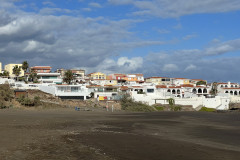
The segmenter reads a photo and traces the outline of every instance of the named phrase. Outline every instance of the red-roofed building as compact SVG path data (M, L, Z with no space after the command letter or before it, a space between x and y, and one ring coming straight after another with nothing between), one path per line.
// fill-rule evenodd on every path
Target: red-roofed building
M49 66L35 66L30 68L30 72L41 73L50 73L52 68Z

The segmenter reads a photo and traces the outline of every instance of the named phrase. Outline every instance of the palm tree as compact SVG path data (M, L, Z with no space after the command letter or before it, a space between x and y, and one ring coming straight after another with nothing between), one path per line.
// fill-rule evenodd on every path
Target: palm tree
M21 67L20 67L17 65L15 65L13 69L13 75L14 73L17 78L18 81L18 77L21 73Z
M73 74L71 70L67 70L64 74L64 76L63 81L69 84L71 84L71 83L74 78Z
M9 77L9 72L8 71L4 71L2 74L3 77Z
M28 70L29 66L28 62L26 61L25 60L22 64L22 68L24 71L25 72Z

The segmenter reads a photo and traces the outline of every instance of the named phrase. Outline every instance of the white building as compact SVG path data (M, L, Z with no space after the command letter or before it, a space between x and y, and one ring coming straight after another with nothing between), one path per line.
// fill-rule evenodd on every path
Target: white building
M37 74L39 77L38 81L41 83L46 83L61 84L62 82L62 78L60 77L60 73L37 73Z
M62 99L74 99L85 100L89 98L91 93L90 90L83 85L40 85L39 88L42 91L53 95L58 97Z

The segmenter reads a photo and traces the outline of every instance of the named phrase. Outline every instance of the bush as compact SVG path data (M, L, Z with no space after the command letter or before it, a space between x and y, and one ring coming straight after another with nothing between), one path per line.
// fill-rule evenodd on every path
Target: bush
M163 111L164 109L164 107L162 106L154 106L154 108L158 111Z
M182 107L180 106L175 106L171 109L174 111L181 111L182 109Z
M134 102L132 98L128 95L127 94L123 95L123 96L120 101L122 109L125 110L132 111L145 112L149 112L154 111L154 108L146 104L139 102Z
M217 110L213 108L202 107L199 111L211 112L215 112Z
M9 84L1 84L0 87L0 108L8 108L9 102L13 101L11 100L14 99L14 92L10 89Z
M31 99L27 97L23 96L22 96L18 98L17 97L17 101L22 105L27 106L33 106L40 105L40 97L36 96L35 95L34 99Z

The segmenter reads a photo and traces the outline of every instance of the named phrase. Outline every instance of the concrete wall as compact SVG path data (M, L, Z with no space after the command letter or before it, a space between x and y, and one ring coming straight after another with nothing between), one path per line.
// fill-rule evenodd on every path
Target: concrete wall
M220 110L225 110L229 109L229 106L230 98L217 96L214 98L206 98L203 96L201 97L182 98L174 98L175 100L175 104L182 105L192 105L194 109L196 109L200 106L204 106L210 108L214 108ZM164 97L160 97L159 95L155 94L149 95L151 94L138 94L135 92L131 92L132 98L136 101L138 101L146 103L150 105L152 105L156 103L167 104L168 104L167 99L171 97L168 96ZM157 99L159 100L154 100Z
M230 96L230 102L235 103L240 103L240 96Z
M47 93L51 94L55 96L56 91L56 87L54 86L40 85L39 86L39 90L40 90Z

